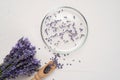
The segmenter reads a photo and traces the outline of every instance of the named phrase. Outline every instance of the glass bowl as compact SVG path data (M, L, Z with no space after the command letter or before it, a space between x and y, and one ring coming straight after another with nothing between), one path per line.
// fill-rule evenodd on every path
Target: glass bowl
M46 14L46 15L42 21L41 28L40 30L43 41L47 46L50 49L54 52L57 53L69 53L73 51L78 49L79 48L85 43L88 33L88 27L87 22L84 16L77 10L71 7L61 7L59 8L58 8Z

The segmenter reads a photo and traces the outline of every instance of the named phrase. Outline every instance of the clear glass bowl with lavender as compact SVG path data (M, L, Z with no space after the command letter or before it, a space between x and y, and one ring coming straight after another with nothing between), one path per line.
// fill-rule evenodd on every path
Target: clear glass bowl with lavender
M61 7L59 8L54 10L48 13L44 18L42 22L40 31L41 33L42 38L44 42L47 46L50 49L54 52L61 53L69 53L79 48L83 45L86 40L88 33L88 27L87 22L84 16L77 10L71 7Z

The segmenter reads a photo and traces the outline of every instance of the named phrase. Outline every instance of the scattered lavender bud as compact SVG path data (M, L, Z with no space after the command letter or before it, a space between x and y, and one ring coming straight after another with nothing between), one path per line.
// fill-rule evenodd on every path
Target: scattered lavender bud
M69 54L70 53L67 53L67 57Z
M43 64L48 64L46 62Z
M65 10L61 9L61 13L62 12Z
M58 69L62 69L64 64L58 62L58 60L60 57L60 55L59 54L55 54L55 56L52 60Z
M54 78L51 80L56 80Z
M50 44L52 45L51 41Z
M55 55L57 53L52 53Z
M41 48L38 48L39 51Z
M46 49L46 46L43 47Z
M74 62L76 60L73 59L72 61Z
M80 32L82 32L84 30L81 28L79 28Z
M74 25L75 27L75 23L74 23L72 25L75 29Z
M48 32L46 27L45 32L48 36Z
M67 16L64 16L64 18L67 18Z
M56 17L57 17L55 13L54 15Z
M75 19L75 16L73 16L73 19Z
M48 51L51 52L51 50Z
M76 46L77 46L76 42L75 45Z
M80 37L81 38L85 36L84 34L81 34Z
M66 54L63 55L66 56Z
M65 61L65 58L62 59Z
M82 23L79 24L82 25Z

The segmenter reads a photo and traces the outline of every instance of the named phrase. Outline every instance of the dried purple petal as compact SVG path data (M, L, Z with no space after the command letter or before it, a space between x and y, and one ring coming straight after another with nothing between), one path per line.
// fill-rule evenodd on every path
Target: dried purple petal
M58 69L62 69L64 64L58 62L58 60L60 57L59 53L55 54L55 57L52 59L54 63Z

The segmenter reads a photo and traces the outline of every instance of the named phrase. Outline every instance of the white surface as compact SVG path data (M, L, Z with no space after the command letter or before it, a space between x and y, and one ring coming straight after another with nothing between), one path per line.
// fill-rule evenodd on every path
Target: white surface
M37 57L43 59L41 60L45 60L48 59L47 52L49 51L45 51L43 47L44 45L41 39L39 29L42 20L46 13L53 9L53 8L57 8L63 6L69 6L73 7L77 9L85 16L88 23L89 30L89 34L86 42L84 46L80 49L73 53L68 57L67 58L68 62L73 58L80 59L81 63L77 64L77 62L73 64L74 65L68 68L67 66L65 69L61 70L57 70L45 80L50 80L55 77L55 80L60 80L58 79L65 80L120 80L120 41L120 1L118 0L0 0L0 63L2 63L3 58L8 54L11 49L12 46L14 46L18 39L23 36L27 37L32 41L34 45L41 48L41 50L37 53ZM27 78L20 78L16 80L30 80L30 78L26 79Z

